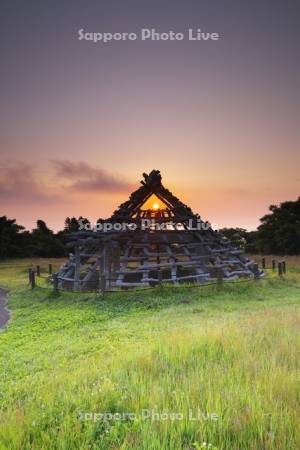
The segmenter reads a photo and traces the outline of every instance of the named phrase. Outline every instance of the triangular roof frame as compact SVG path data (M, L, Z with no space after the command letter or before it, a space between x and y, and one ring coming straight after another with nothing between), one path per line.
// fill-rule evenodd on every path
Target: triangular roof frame
M182 202L167 189L161 183L162 178L159 170L152 170L149 174L143 173L143 179L141 182L142 186L131 194L128 201L122 203L116 211L112 214L111 220L116 221L128 221L133 220L134 217L138 217L142 207L145 203L152 195L156 195L166 207L166 211L168 211L173 221L185 222L191 219L199 218L189 207Z

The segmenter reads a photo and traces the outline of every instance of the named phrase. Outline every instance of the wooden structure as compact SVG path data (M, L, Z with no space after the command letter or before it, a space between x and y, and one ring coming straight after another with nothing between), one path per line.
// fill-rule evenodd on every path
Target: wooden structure
M213 281L217 282L237 279L242 277L257 278L264 275L263 270L258 272L255 263L243 255L243 250L234 248L228 240L210 226L162 185L160 172L154 169L149 175L143 174L142 186L130 195L129 200L122 204L106 222L111 224L112 231L84 231L73 234L70 243L73 249L68 262L63 265L57 275L58 287L72 290L89 291L149 286L165 283L177 284L183 282L205 283ZM148 204L153 196L157 200L153 205ZM124 232L124 224L128 224Z

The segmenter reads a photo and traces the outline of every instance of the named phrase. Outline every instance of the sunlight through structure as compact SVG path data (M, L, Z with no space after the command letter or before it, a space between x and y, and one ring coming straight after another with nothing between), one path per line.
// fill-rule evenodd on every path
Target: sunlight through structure
M84 231L73 234L70 245L74 248L67 263L63 265L57 275L59 287L76 290L101 290L147 286L152 286L162 283L201 283L238 280L240 278L258 278L265 275L258 268L256 264L245 256L242 249L236 248L220 233L212 229L209 223L204 221L187 206L162 185L160 172L154 169L149 175L144 173L141 187L132 193L127 201L121 204L111 217L106 221L107 227L96 231Z

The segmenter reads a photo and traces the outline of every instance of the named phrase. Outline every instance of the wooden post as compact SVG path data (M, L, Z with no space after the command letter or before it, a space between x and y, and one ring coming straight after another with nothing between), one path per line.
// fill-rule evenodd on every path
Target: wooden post
M276 268L276 260L274 259L272 259L272 270L274 271Z
M106 289L106 251L107 253L106 243L104 243L104 244L99 260L100 258L99 277L99 290L103 296Z
M30 273L31 281L30 279L31 283L31 287L32 289L35 288L36 284L35 279L35 271L33 270L32 269Z
M220 286L222 285L223 281L223 273L221 268L219 267L218 266L217 273L217 285Z
M259 275L259 268L257 263L254 263L253 266L254 278L255 280L259 280L260 276Z
M78 242L75 246L75 265L74 284L74 289L75 291L79 290L80 278L80 249L79 244Z
M157 276L158 284L160 285L162 282L162 274L161 269L159 266L157 269ZM160 256L159 258L160 247L158 243L156 246L156 248L157 258L156 256L157 265L160 265Z
M162 270L159 268L157 272L158 280L158 284L161 285L162 283Z
M28 277L29 283L31 286L31 276L32 268L28 268Z
M50 262L48 266L48 271L51 276L52 273L52 265Z
M58 276L59 275L55 274L53 276L53 288L55 292L58 292L59 288L58 290Z
M112 249L112 256L113 254L112 261L112 273L114 278L116 278L116 272L120 270L120 249L119 245L114 245Z
M266 257L262 258L262 268L265 269L266 267L266 259L265 258Z
M110 265L111 266L110 273L110 280L109 284L111 288L116 282L118 277L117 273L120 269L121 265L120 257L121 259L120 245L116 242L114 242L110 250L111 254L111 258Z
M37 265L36 268L36 273L39 278L40 276L40 265Z
M113 260L112 256L112 250L111 246L108 246L107 252L106 265L105 270L106 274L107 284L108 289L110 289L111 285L112 273L112 264Z
M280 262L282 261L278 262L278 275L281 277L283 274L282 266L282 262Z
M282 263L282 273L285 274L286 274L286 261L284 260L280 263Z

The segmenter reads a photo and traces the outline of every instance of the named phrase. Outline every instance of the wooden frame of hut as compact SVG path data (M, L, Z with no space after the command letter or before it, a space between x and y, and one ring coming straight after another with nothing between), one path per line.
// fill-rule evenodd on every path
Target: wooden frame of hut
M109 231L83 231L72 234L70 244L73 249L68 261L62 266L56 275L59 287L79 291L99 291L136 287L148 287L163 283L179 284L185 282L201 283L237 280L241 278L258 278L264 276L264 272L259 270L256 264L244 255L243 250L234 247L224 236L214 230L187 206L163 186L160 171L154 170L148 175L144 173L140 188L131 194L128 201L122 203L108 221L113 229ZM149 206L152 195L160 203ZM119 230L117 224L122 224L122 230ZM124 224L130 224L124 230Z

